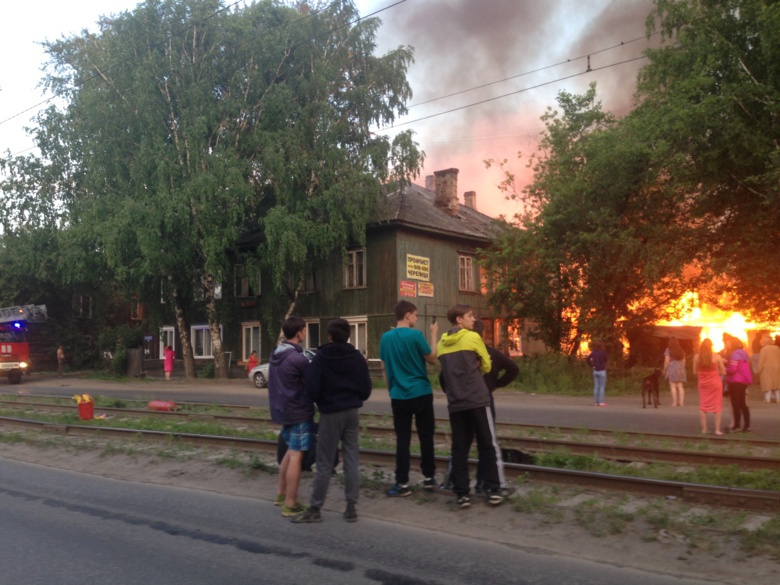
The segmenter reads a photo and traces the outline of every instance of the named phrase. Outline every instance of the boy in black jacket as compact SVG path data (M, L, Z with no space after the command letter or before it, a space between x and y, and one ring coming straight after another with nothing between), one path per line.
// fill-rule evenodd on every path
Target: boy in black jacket
M313 523L322 521L320 510L326 498L338 446L340 441L344 469L346 509L343 516L347 522L354 522L358 519L355 507L359 493L359 409L371 393L372 385L365 357L348 342L351 327L345 319L335 319L329 323L327 329L330 342L320 347L304 375L306 392L315 403L320 411L316 461L316 470L309 507L306 511L291 520L295 523Z

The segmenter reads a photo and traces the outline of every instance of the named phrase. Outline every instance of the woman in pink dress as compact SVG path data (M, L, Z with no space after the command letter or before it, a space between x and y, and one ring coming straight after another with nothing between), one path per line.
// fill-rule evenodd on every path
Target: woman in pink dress
M694 356L693 369L698 378L699 404L701 430L702 434L708 433L707 418L707 413L714 413L715 435L722 435L721 426L723 393L722 376L725 375L725 366L723 358L718 354L712 352L712 343L710 339L704 339L701 344L699 353Z
M165 379L170 381L171 373L174 367L174 361L175 353L170 345L165 347L164 352L164 365Z

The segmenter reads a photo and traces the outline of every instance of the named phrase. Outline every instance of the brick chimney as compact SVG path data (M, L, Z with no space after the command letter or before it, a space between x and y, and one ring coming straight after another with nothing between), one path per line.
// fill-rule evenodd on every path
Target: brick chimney
M457 194L457 176L460 169L451 168L449 169L434 172L435 178L435 204L437 208L441 209L450 215L457 216L459 205Z
M425 178L425 188L432 191L435 191L435 179L434 175L427 175Z
M465 206L473 210L477 211L476 202L476 191L469 191L464 193L464 200Z

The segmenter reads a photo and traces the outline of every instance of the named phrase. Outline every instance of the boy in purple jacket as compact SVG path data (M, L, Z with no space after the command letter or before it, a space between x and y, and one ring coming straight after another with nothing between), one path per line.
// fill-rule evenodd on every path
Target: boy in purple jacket
M303 456L313 445L314 440L313 427L314 403L305 392L304 381L304 373L309 365L309 360L303 353L302 343L305 338L306 323L302 318L294 316L287 319L281 327L285 340L272 353L269 364L268 392L272 421L282 425L282 436L288 448L280 465L279 486L275 503L282 506L282 517L292 517L305 511L305 506L297 501L297 493L301 477Z

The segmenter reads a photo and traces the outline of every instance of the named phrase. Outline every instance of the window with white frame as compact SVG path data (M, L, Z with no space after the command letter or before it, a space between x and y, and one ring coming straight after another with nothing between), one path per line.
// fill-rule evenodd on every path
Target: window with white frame
M347 252L347 261L344 267L344 289L364 288L366 284L365 249L355 249Z
M159 359L164 359L164 350L166 346L171 346L174 351L176 350L176 340L174 327L170 326L165 326L160 329L159 344Z
M305 347L310 348L317 348L320 343L320 320L306 320L306 332Z
M350 335L349 342L364 355L367 355L367 317L363 316L359 317L345 318L350 326Z
M252 351L257 351L259 356L261 353L261 348L260 344L261 334L261 326L259 322L248 322L246 323L242 323L242 359L245 361Z
M213 358L213 354L211 334L208 325L196 325L191 327L191 339L193 347L193 354L196 359ZM222 338L222 327L220 324L220 338Z
M236 297L251 297L260 296L261 292L260 283L261 280L259 272L255 271L244 265L239 264L235 266L235 270L234 293Z
M459 258L459 290L466 291L475 291L473 258L472 256L460 255Z

